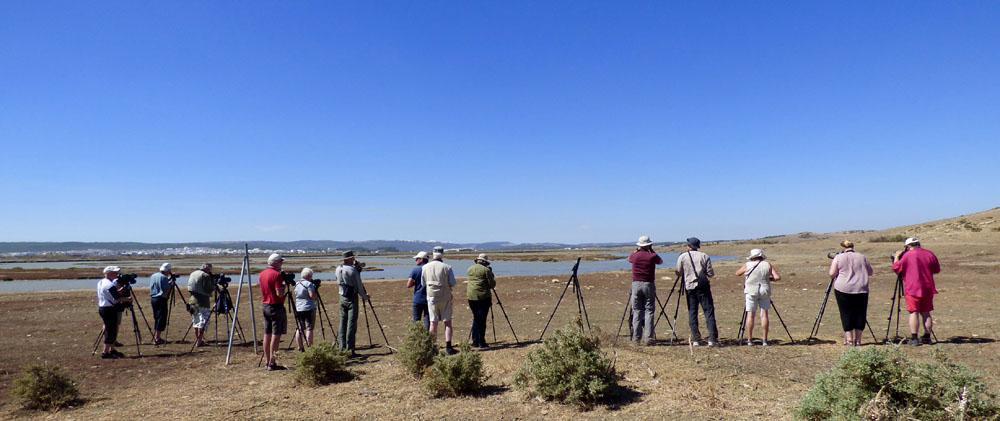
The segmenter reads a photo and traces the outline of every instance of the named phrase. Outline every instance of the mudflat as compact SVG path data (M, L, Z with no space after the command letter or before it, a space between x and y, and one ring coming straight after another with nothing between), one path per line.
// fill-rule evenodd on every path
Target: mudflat
M626 304L630 275L624 272L588 274L580 277L591 325L604 336L607 351L615 354L617 368L626 374L623 383L632 393L622 400L583 413L572 407L530 400L511 384L526 355L537 343L516 345L498 307L494 307L498 344L482 353L491 392L475 397L433 400L384 347L374 319L370 319L374 347L359 350L366 358L351 365L357 377L354 381L316 388L295 385L291 371L267 372L256 366L257 358L249 344L235 347L233 364L224 366L225 346L190 349L190 341L178 343L189 321L181 306L175 307L165 346L140 345L144 358L137 359L130 322L124 323L120 337L127 359L109 361L90 355L101 326L92 292L20 294L0 295L0 330L6 338L0 345L0 396L2 417L45 417L51 414L20 411L8 397L12 380L24 365L44 362L64 367L79 383L87 404L58 415L82 419L119 419L129 417L192 419L208 417L322 419L345 416L393 419L434 418L636 418L693 417L708 419L790 418L794 407L819 373L829 369L844 352L836 303L830 301L817 342L805 343L829 281L827 251L836 251L839 240L852 239L875 267L868 318L879 341L884 337L894 281L887 256L902 244L876 241L892 235L919 235L942 262L934 315L939 345L903 348L913 359L930 360L935 350L980 372L995 391L1000 389L1000 346L996 342L1000 324L996 317L997 281L1000 270L1000 221L1000 212L996 211L879 232L792 235L752 241L705 244L704 251L714 255L745 255L752 247L763 247L784 278L775 285L774 299L797 344L790 343L773 312L770 336L774 346L749 348L733 345L743 308L742 279L733 275L741 261L715 262L717 276L712 282L720 334L726 346L713 349L687 347L686 307L682 303L675 331L682 340L669 344L670 328L661 320L656 346L634 347L623 335L614 349L609 346ZM566 277L505 277L500 272L497 289L521 342L536 341L565 284ZM368 285L391 345L399 344L410 315L410 292L403 282L381 282ZM460 282L456 295L456 338L467 338L472 314L464 304L464 285ZM570 292L562 303L550 329L569 326L577 312ZM659 296L665 300L674 281L670 262L657 273ZM336 328L338 319L335 287L320 288ZM282 351L278 360L294 369L296 351ZM249 306L241 304L242 327L250 337ZM363 314L358 334L358 345L369 345ZM138 298L151 319L146 291L137 291ZM675 298L666 304L672 319ZM866 332L864 346L876 346ZM150 336L140 318L145 341ZM904 319L899 333L908 333ZM215 339L213 325L206 338ZM326 341L333 339L327 326Z

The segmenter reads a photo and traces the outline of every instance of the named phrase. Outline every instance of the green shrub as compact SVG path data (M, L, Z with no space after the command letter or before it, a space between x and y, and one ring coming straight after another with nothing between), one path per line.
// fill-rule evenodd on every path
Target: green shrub
M317 386L351 379L351 374L345 369L349 354L337 348L332 344L323 342L311 347L299 355L295 376L300 383L313 386Z
M884 235L871 238L869 241L875 243L900 243L905 241L908 237L903 234L896 234L894 235Z
M73 406L81 402L78 390L74 382L57 367L45 365L33 365L26 368L20 377L14 380L11 394L19 400L22 407L26 409L37 410L49 410Z
M987 387L974 373L963 367L952 363L938 352L934 363L915 363L908 360L897 347L871 347L864 350L849 350L833 369L818 376L815 384L802 400L796 412L798 418L811 420L830 419L947 419L1000 417L1000 407Z
M434 358L437 353L434 339L427 330L421 325L417 323L410 323L407 334L400 348L396 354L399 360L407 370L414 376L418 378L422 377L424 373L434 362Z
M557 330L553 336L546 340L542 347L529 353L523 366L516 375L514 381L516 387L526 390L531 395L546 399L588 408L615 395L618 390L618 381L622 378L608 357L601 351L599 338L595 335L584 334L577 320L578 326Z
M458 354L449 356L443 354L434 357L434 364L425 372L424 379L427 389L436 397L453 397L475 393L481 389L486 379L483 369L481 356L471 350L469 344L463 343Z

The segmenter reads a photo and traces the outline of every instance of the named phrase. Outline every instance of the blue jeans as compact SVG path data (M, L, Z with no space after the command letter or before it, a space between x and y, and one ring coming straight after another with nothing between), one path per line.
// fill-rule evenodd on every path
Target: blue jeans
M412 308L412 319L414 322L418 322L422 320L424 325L425 329L429 329L430 322L429 317L428 305L425 301L424 303L413 303Z
M707 282L700 282L696 289L687 290L687 301L689 317L689 324L692 340L697 341L701 341L701 335L698 324L698 306L700 305L704 312L707 326L709 333L709 342L718 343L718 334L714 310L714 302L711 291L710 284Z
M632 290L632 340L638 342L641 340L648 342L656 335L653 331L654 325L656 292L655 285L651 282L633 281L631 286Z

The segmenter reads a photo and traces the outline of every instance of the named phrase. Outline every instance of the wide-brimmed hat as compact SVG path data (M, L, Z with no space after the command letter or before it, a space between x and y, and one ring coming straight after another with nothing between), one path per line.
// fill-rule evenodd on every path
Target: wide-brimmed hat
M907 246L920 243L920 239L916 237L910 237L905 240L904 245Z
M277 253L272 253L268 258L267 262L270 266L280 261L284 261L285 260L281 254Z
M117 273L121 272L121 268L117 266L108 266L104 268L103 273L106 274L113 272Z
M426 251L419 251L414 257L413 255L413 259L427 259L428 257L428 255Z
M171 272L172 270L172 265L169 263L163 263L160 267L160 272Z
M354 258L355 256L355 252L351 250L349 250L342 253L343 260L344 259Z
M434 252L432 255L432 259L437 260L438 260L442 259L444 254L440 252Z
M701 243L699 239L695 237L691 237L686 239L686 241L687 245L696 250L700 248Z
M487 254L483 253L480 253L475 260L479 261L483 261L488 263L490 262L488 257Z
M755 258L759 258L764 259L765 257L764 253L762 249L752 249L749 254L747 260L751 260Z
M649 236L643 235L644 236L640 236L636 244L637 246L642 247L650 246L654 244L652 240L651 240Z

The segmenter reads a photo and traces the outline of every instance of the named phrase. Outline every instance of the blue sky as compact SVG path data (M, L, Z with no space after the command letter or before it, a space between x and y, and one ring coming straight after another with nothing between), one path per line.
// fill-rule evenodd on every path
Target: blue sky
M1000 5L989 2L882 2L771 4L696 2L357 2L66 2L0 2L0 188L6 199L0 210L0 241L158 241L340 239L415 239L449 241L632 241L642 233L664 242L688 237L737 238L805 231L881 228L962 214L1000 206Z

